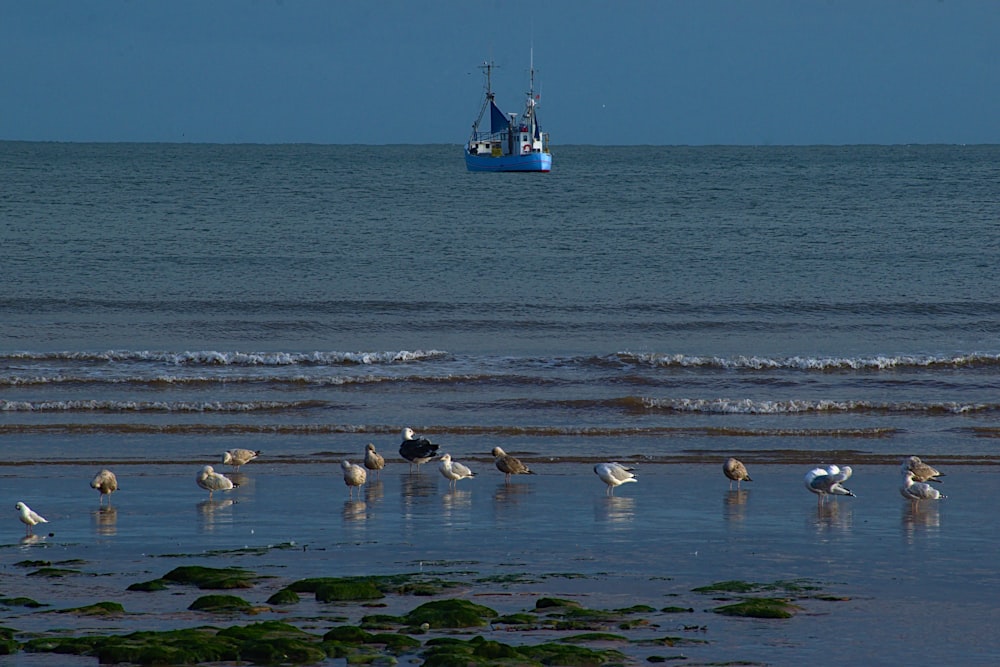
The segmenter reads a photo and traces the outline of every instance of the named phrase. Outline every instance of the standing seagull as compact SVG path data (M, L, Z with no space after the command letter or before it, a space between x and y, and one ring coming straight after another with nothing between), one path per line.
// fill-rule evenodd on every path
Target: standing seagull
M534 474L528 467L515 457L507 454L499 447L494 447L491 452L495 459L495 464L498 470L505 474L505 482L509 484L511 475L520 474Z
M103 506L103 499L106 494L109 501L109 508L111 505L111 494L118 490L118 483L115 474L109 470L103 468L95 477L90 484L93 489L98 490L100 494L99 499L100 506Z
M744 464L736 458L728 458L724 464L723 469L725 475L730 481L729 487L732 491L732 481L737 481L737 490L739 490L741 481L752 481Z
M450 455L446 453L440 457L441 462L439 466L439 470L444 477L449 480L449 487L453 488L457 488L457 480L475 477L475 473L471 471L468 467L459 462L453 462Z
M818 502L822 501L826 495L844 495L856 498L855 494L841 484L851 476L853 471L850 466L841 467L832 464L824 468L816 468L808 472L805 477L805 485L807 489L818 495Z
M612 497L614 488L622 484L630 482L637 482L632 468L627 467L615 462L599 463L594 466L594 471L602 481L607 484L606 494Z
M216 473L211 465L205 465L196 477L196 481L199 487L209 491L209 500L211 500L214 491L227 491L237 487L230 479L219 473Z
M362 486L366 483L367 475L366 469L359 465L353 464L348 460L344 459L341 464L345 484L349 489L351 499L353 499L353 488ZM359 488L359 500L361 495Z
M20 521L26 525L26 535L28 536L32 535L32 528L39 523L47 523L48 521L43 517L34 511L30 509L27 505L22 502L17 502L15 507L20 513Z
M936 479L944 474L931 466L925 463L918 456L910 456L903 460L901 466L901 471L904 475L908 472L913 472L913 479L917 482L936 482L940 483L943 480Z
M903 483L900 489L901 495L905 498L915 502L926 499L935 500L946 498L938 490L927 483L919 482L915 482L914 473L907 469L903 475Z
M223 464L229 465L233 466L233 471L238 471L241 466L257 458L261 452L247 449L236 448L226 451L223 456Z
M385 461L383 456L377 453L373 444L369 443L366 447L366 451L364 459L364 465L368 470L375 471L377 479L380 476L380 471L385 467Z
M432 443L425 438L415 438L413 430L407 426L402 432L403 441L400 446L399 451L400 455L405 459L410 462L410 471L415 463L419 473L419 465L428 461L435 457L440 445Z

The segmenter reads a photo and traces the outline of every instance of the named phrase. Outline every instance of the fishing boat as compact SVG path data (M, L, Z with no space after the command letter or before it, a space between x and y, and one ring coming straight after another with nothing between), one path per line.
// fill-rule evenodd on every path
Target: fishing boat
M549 135L541 131L537 115L538 97L534 90L534 71L532 58L529 88L524 110L520 116L515 113L506 114L497 106L492 88L492 72L494 65L492 61L485 62L480 67L484 72L486 80L486 94L478 117L472 127L472 134L465 148L465 160L468 171L515 172L550 172L552 157L549 147ZM488 110L489 117L489 130L480 129Z

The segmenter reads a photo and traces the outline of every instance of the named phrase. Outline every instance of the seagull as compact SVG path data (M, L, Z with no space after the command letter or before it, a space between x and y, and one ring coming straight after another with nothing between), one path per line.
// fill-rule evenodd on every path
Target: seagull
M31 509L24 502L17 502L15 507L20 513L20 521L26 525L26 535L28 536L32 535L32 528L39 523L47 523L48 521L43 517Z
M365 485L367 478L367 473L364 467L352 463L346 459L341 463L345 485L349 487L350 496L353 500L353 489ZM359 500L360 498L360 489L359 491Z
M509 483L512 474L534 474L528 467L515 457L507 454L499 447L494 447L491 452L495 459L495 464L498 470L505 474L505 482Z
M931 466L925 463L917 456L910 456L903 460L901 466L901 472L905 475L908 471L913 473L913 479L917 482L941 482L941 480L936 478L944 475Z
M928 483L916 482L914 474L911 470L906 470L903 475L903 483L900 489L901 495L905 498L915 502L926 499L935 500L947 498Z
M230 479L219 473L216 473L211 465L205 465L196 477L196 481L199 487L209 491L209 499L211 500L214 491L227 491L237 487Z
M613 497L613 491L615 487L625 483L638 481L633 473L633 468L624 466L616 462L597 463L594 467L594 471L603 482L607 484L606 494Z
M741 481L752 481L744 464L740 461L734 458L728 458L724 464L723 469L725 475L730 481L730 491L732 488L732 481L737 481L737 490L739 490Z
M807 473L804 480L806 488L812 492L818 494L818 501L822 501L826 495L846 495L856 498L855 494L841 484L851 476L853 471L850 466L841 467L832 464L824 468L815 468Z
M223 456L223 464L232 465L234 471L238 471L241 466L257 458L261 452L247 449L236 448L226 451Z
M400 455L409 462L411 471L413 464L417 464L417 470L419 473L419 465L428 461L435 457L439 446L424 438L414 438L414 433L411 428L407 427L402 430L403 441L400 446L399 451Z
M109 470L103 468L95 477L89 485L100 493L99 500L100 505L103 506L103 499L106 494L109 501L109 508L111 505L111 494L118 490L118 482L115 474Z
M380 475L380 471L384 468L385 462L384 457L377 453L373 444L369 443L366 447L366 451L364 459L364 467L371 471L375 471L378 478Z
M449 486L453 488L457 487L458 480L475 477L475 473L471 471L468 467L459 462L453 462L450 454L446 453L440 457L440 461L439 470L444 477L449 480Z

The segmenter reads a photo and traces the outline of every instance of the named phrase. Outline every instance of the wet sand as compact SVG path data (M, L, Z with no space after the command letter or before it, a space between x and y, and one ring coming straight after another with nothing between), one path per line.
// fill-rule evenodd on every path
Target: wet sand
M26 596L51 606L46 608L0 607L0 624L24 632L50 632L56 627L83 634L284 620L316 634L373 612L357 604L319 604L312 600L247 617L218 617L186 609L204 591L182 588L156 593L126 592L127 585L157 578L178 565L241 566L270 578L239 594L257 606L286 584L302 578L423 572L462 583L446 596L461 596L505 613L527 611L541 595L571 598L592 609L615 609L636 605L693 607L693 614L647 613L650 625L617 632L635 640L677 635L700 642L675 647L615 646L640 665L649 655L686 656L685 664L743 661L755 664L797 664L830 659L857 664L895 664L917 656L929 663L993 664L1000 661L996 600L1000 590L1000 554L994 536L998 503L993 490L994 466L944 466L946 500L914 507L899 496L897 466L858 464L848 485L859 497L831 499L821 504L802 485L803 465L750 465L753 481L732 492L719 464L647 464L638 466L639 483L620 487L610 499L588 463L532 463L537 475L516 477L508 486L489 461L470 462L479 475L451 490L432 464L413 475L395 461L365 488L363 501L350 501L337 462L302 465L261 460L229 475L242 486L212 499L195 485L196 465L133 464L113 466L121 486L111 510L98 508L98 494L87 486L97 469L88 465L0 465L1 500L10 506L0 547L0 592L5 597ZM762 583L803 579L831 600L808 596L795 600L803 610L787 620L736 619L710 612L723 603L691 589L728 579ZM115 619L83 618L46 612L104 601L120 601L128 613ZM54 579L27 576L31 569L15 564L28 559L63 563L81 573ZM50 520L27 541L13 506L20 499ZM553 639L554 632L507 633L498 628L484 633L512 645ZM427 599L390 596L379 613L404 613ZM71 664L22 653L0 659L2 665Z

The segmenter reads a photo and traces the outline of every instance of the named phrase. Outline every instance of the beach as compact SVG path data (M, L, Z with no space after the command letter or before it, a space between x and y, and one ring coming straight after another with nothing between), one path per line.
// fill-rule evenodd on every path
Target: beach
M298 579L411 574L459 582L434 597L467 599L507 614L530 611L540 597L572 599L589 609L612 610L647 604L642 623L624 631L609 621L604 629L629 639L614 646L636 664L663 653L641 642L669 636L696 640L668 651L686 656L685 664L797 664L822 658L836 642L841 660L865 664L894 664L916 642L931 663L961 654L963 664L989 664L1000 656L1000 644L990 639L1000 581L989 523L991 466L948 466L942 488L949 498L914 506L899 496L897 466L858 465L849 485L858 496L820 501L803 487L801 465L767 464L750 467L754 480L732 491L718 464L639 464L638 483L619 487L611 498L586 462L529 462L538 474L515 477L508 485L486 457L469 462L478 475L452 491L431 463L412 475L398 459L364 488L363 500L350 500L337 463L273 464L263 458L230 475L242 485L211 500L193 483L197 465L115 465L122 490L113 495L113 510L98 508L97 493L87 487L93 465L0 466L6 497L20 497L50 520L35 528L36 539L23 539L11 506L2 557L0 589L7 598L25 596L48 606L37 609L4 607L2 625L27 633L86 635L281 620L321 634L338 625L356 624L373 609L359 604L303 602L286 606L265 604L270 595ZM135 592L125 588L186 564L246 568L266 578L240 594L260 609L251 616L215 615L186 609L203 591ZM692 589L732 580L761 584L797 582L789 597L801 609L789 619L728 618L709 611L739 596L698 593ZM489 627L466 631L510 644L537 643L578 633ZM105 619L51 613L107 600L122 603L125 615ZM23 561L62 563L74 573L52 578L33 576ZM384 613L404 613L426 599L387 595ZM3 658L3 664L57 664L42 656L24 653ZM683 614L659 612L668 606L693 610ZM402 659L420 661L419 651Z

